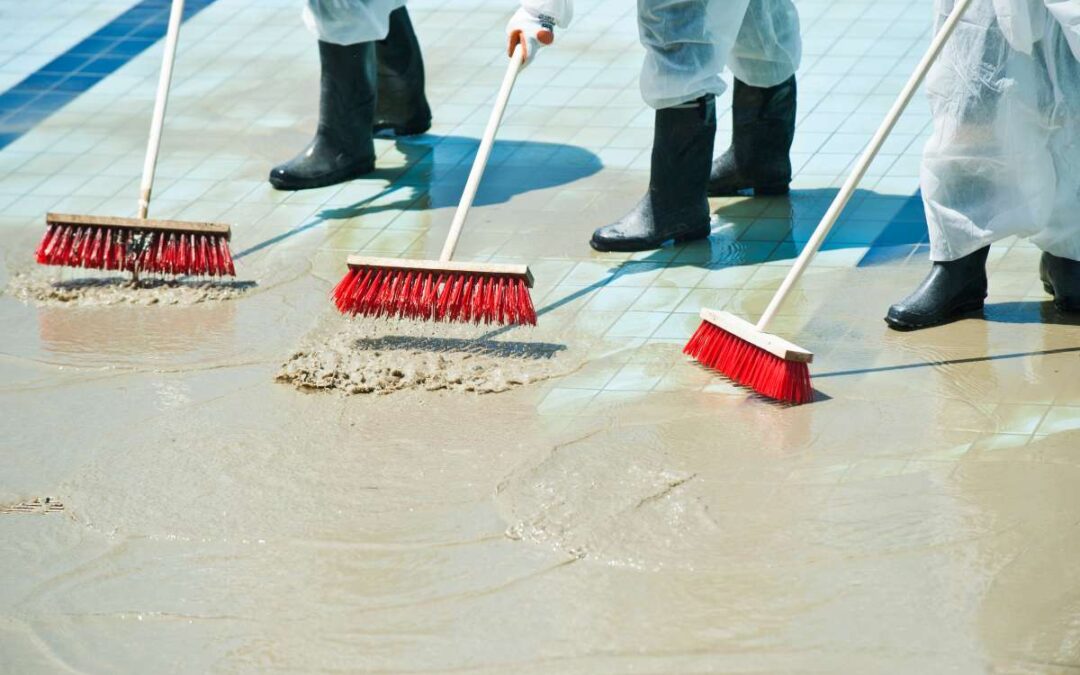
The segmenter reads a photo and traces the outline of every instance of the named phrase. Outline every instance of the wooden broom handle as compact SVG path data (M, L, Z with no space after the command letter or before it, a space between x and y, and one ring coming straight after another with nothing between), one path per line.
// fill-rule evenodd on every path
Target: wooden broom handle
M513 51L493 109L490 115L460 201L451 223L450 229L439 259L444 263L452 258L460 237L466 217L475 197L481 179L487 164L497 131L504 113L511 91L524 59L523 46L519 43Z
M147 218L164 120L184 5L184 0L172 0L163 58L159 79L149 137L143 169L138 208L138 218L143 219Z
M952 11L932 42L881 125L859 159L855 169L847 179L776 293L756 325L757 329L764 332L824 241L897 122L957 25L972 0L957 0Z

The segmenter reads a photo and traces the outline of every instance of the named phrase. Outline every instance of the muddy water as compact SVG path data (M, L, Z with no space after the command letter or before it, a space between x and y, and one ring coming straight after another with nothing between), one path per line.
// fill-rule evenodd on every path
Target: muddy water
M56 273L35 271L15 273L4 292L25 302L32 302L41 306L90 307L108 305L190 305L208 302L219 302L238 298L255 286L254 282L223 280L189 280L144 279L137 283L125 277L113 276L62 278Z
M1049 432L1031 436L1052 403L1080 405L1076 326L1014 320L1024 312L990 310L1013 321L968 322L920 334L890 334L859 308L875 306L918 273L836 272L831 282L847 291L822 301L820 316L799 322L800 336L817 347L817 404L794 409L770 406L723 385L639 393L551 409L545 401L566 370L619 358L619 347L553 311L537 330L498 332L340 321L326 299L336 268L312 270L269 257L244 264L259 288L234 300L186 305L38 305L0 296L0 445L0 653L4 672L100 672L431 671L555 673L643 672L1054 672L1080 662L1080 583L1076 570L1080 433L1065 414ZM274 379L282 370L338 391L358 373L385 367L415 368L391 396L311 395ZM456 386L449 374L471 362L481 364L479 384ZM686 370L674 344L655 343L652 355Z
M178 306L40 307L0 297L4 473L0 487L0 644L7 672L219 671L240 672L342 670L504 672L1049 672L1080 659L1080 580L1076 576L1080 432L1067 429L1036 439L1010 432L1039 409L1038 393L1078 401L1077 356L1073 327L970 322L930 334L895 335L854 319L807 322L803 334L823 348L815 372L820 402L796 410L767 405L726 389L671 391L549 411L542 404L588 336L545 328L494 335L340 321L327 304L328 280L300 272L263 284L268 268L255 275L261 291L229 302ZM442 358L451 364L518 359L550 378L482 397L450 388L398 387L393 396L307 395L273 377L328 345L364 360ZM1017 343L1040 356L973 361L979 354L1018 352ZM863 278L842 285L885 296L889 290ZM1022 393L1019 413L997 405L1003 393ZM657 344L656 353L680 365L677 345ZM614 357L607 343L590 349L593 362ZM342 360L329 380L356 370Z
M585 348L578 344L570 354L565 344L535 340L540 331L529 329L514 331L523 339L513 340L490 337L494 330L486 326L435 325L415 322L356 320L331 317L304 340L304 346L292 353L277 373L276 379L304 390L332 390L348 394L383 394L409 390L498 393L570 372L584 361Z
M799 300L817 312L810 318L780 317L816 350L817 404L792 409L767 405L714 380L686 388L607 392L588 403L550 407L549 393L572 383L562 372L618 360L624 345L597 337L604 313L573 317L573 303L545 315L540 329L492 334L362 323L341 325L326 298L341 261L288 264L293 256L270 249L243 262L257 289L227 302L37 306L5 294L0 301L0 671L22 673L348 671L530 673L684 672L1063 673L1080 663L1078 497L1080 432L1070 412L1080 406L1080 333L1036 303L994 303L987 320L900 336L883 329L875 309L920 278L922 270L833 270L811 276ZM299 354L324 354L326 348L362 362L443 358L434 374L474 361L489 379L510 360L533 380L483 396L414 376L391 396L314 395L274 380L286 363L300 363L302 378L324 371L333 386L367 367L345 359L315 368ZM0 230L3 286L31 246ZM694 375L673 344L655 342L649 352L676 373Z

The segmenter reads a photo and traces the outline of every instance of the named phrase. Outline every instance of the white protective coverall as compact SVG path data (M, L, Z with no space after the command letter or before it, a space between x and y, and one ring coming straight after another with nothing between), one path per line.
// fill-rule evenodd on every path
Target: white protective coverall
M405 5L405 0L306 0L303 12L303 19L308 28L317 35L320 41L341 45L347 45L384 39L389 31L389 16L392 11Z
M926 80L935 131L925 147L921 171L921 186L930 235L932 261L948 261L963 257L999 239L1012 235L1028 236L1041 249L1059 257L1080 260L1080 0L974 0ZM935 0L939 27L951 10L955 0Z
M640 39L647 51L640 78L641 93L646 103L656 109L674 106L710 93L720 95L726 89L720 74L727 64L739 80L757 87L770 87L781 83L794 75L801 59L801 44L798 15L791 0L638 0L638 20ZM535 13L553 17L558 26L566 26L572 14L571 0L522 0L522 6Z

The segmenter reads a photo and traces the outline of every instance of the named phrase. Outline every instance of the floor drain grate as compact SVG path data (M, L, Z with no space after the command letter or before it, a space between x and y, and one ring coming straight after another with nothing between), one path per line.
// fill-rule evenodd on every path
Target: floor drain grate
M13 504L0 504L0 514L39 513L60 512L64 510L64 504L51 498L47 497L43 499L34 499L29 501Z

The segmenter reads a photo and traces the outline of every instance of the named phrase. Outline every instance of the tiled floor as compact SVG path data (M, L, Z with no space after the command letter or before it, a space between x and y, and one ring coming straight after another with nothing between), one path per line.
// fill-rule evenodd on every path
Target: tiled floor
M530 387L513 412L547 430L593 425L615 434L646 427L678 454L667 416L690 415L714 432L720 455L686 454L718 475L724 497L755 486L793 501L824 485L841 497L866 486L902 492L913 475L936 487L961 481L983 462L1011 462L1029 472L1045 461L1073 471L1077 460L1060 451L1080 430L1080 322L1052 310L1036 277L1039 251L1024 241L1003 241L990 252L991 295L985 318L914 334L890 333L880 320L887 306L919 282L926 267L926 229L917 192L919 156L931 119L921 96L905 113L819 257L773 327L814 351L818 402L796 410L771 406L683 359L681 347L697 325L702 305L753 317L760 313L928 43L930 0L799 0L805 41L791 197L715 199L712 238L643 254L596 254L586 244L592 229L622 215L639 197L647 181L652 115L641 103L637 82L640 52L632 2L580 2L574 26L521 75L458 254L462 259L530 263L541 326L534 335L587 347L585 363L569 375ZM415 0L408 3L425 55L435 125L426 136L378 142L377 173L343 185L294 193L276 192L264 180L269 168L304 147L316 119L317 63L313 39L301 28L296 0L204 0L191 3L183 29L151 214L160 217L231 222L239 273L284 296L291 327L271 325L241 300L236 334L266 336L250 349L273 361L291 338L331 308L321 296L340 275L348 252L431 258L441 245L502 72L501 33L510 9L484 0ZM132 215L161 52L163 0L60 3L45 17L34 4L0 0L0 225L7 276L27 266L46 211ZM726 97L720 100L718 153L731 129Z
M630 364L611 363L574 385L556 384L542 410L574 391L644 392L676 383L714 392L720 383L699 377L679 378L638 363L655 343L676 344L691 332L702 304L752 315L760 311L919 56L929 35L923 3L901 0L875 4L829 0L799 3L806 38L794 156L796 188L789 198L714 200L714 235L709 241L634 255L592 253L584 243L591 229L620 215L642 191L651 140L651 113L640 104L636 78L636 35L631 10L611 0L583 6L573 29L521 77L459 255L470 260L529 261L537 273L536 297L543 321L569 323L640 348L626 350ZM312 258L316 272L331 278L347 252L408 256L433 255L440 243L486 116L502 63L496 49L461 50L461 45L491 43L505 12L478 3L422 1L410 5L425 51L436 124L430 134L418 138L378 142L379 170L374 177L324 189L292 193L275 192L263 179L268 168L302 145L314 121L315 65L310 41L297 28L293 2L189 2L188 15L209 8L184 28L153 208L157 216L235 222L237 258L250 269L283 251ZM0 221L5 228L34 230L47 210L125 214L133 210L145 123L152 101L167 2L144 0L104 23L101 6L39 21L11 2L6 9L39 45L29 53L11 49L0 69L12 84L0 98L0 131L8 144L0 155ZM920 148L930 122L926 105L918 97L898 125L803 285L805 297L784 308L791 320L827 306L836 277L842 270L884 266L914 280L924 264L926 233L916 189ZM1018 240L993 249L994 297L1002 310L1045 300L1032 269L1038 251ZM903 291L902 286L853 309L874 318ZM46 44L63 53L29 73ZM729 113L721 112L718 150L729 131ZM81 41L70 33L82 29L91 33Z

